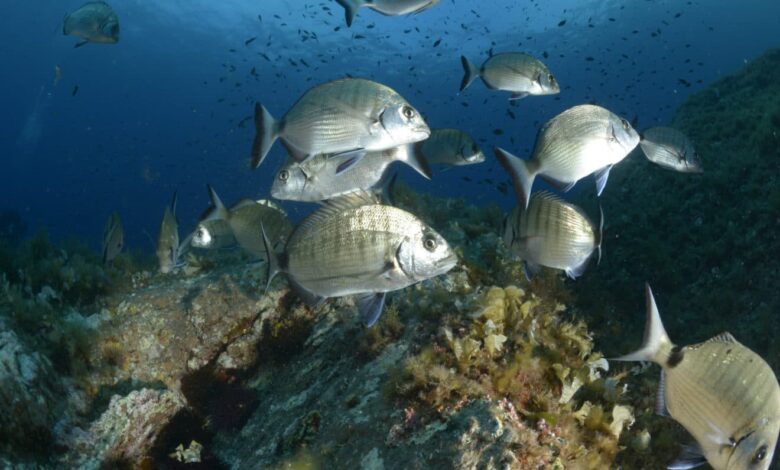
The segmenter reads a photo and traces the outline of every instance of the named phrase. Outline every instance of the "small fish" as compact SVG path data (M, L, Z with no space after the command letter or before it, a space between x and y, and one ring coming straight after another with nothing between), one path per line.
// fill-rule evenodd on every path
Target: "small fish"
M320 84L306 91L281 120L276 121L260 103L255 104L255 124L257 133L252 148L252 167L257 168L262 162L277 138L281 139L291 157L300 162L318 154L351 154L355 156L354 164L368 151L379 151L426 139L430 134L430 130L418 111L393 89L379 83L364 79L346 78Z
M124 243L124 233L122 224L118 212L113 212L110 216L104 229L102 239L102 260L105 265L111 264L116 257L121 253Z
M692 468L707 461L714 469L755 470L767 470L771 464L780 430L780 386L772 369L761 357L740 343L728 331L702 343L681 347L673 344L665 331L650 286L646 285L646 327L642 348L632 353L613 360L622 361L651 361L663 367L655 409L660 413L669 415L683 426L695 439L702 454L701 460L682 468Z
M368 152L361 161L345 172L337 175L337 168L349 163L350 155L331 157L327 155L317 155L303 163L290 159L277 173L271 186L271 196L277 199L312 202L330 199L359 190L372 190L380 187L389 166L397 160L409 165L426 178L430 179L431 172L426 160L415 153L411 144L402 146L378 152Z
M507 247L523 259L526 275L529 279L540 270L540 265L565 271L569 278L575 279L583 273L594 252L598 251L598 262L601 256L601 234L603 226L603 213L597 232L589 219L580 208L563 200L552 193L541 191L533 194L528 208L515 207L504 221L503 239Z
M246 46L247 46L253 42L257 39L256 35L255 37L252 37L244 41L245 45Z
M526 208L534 180L537 175L541 175L549 182L566 192L585 176L595 173L597 194L601 194L607 182L609 172L613 165L623 160L639 143L639 135L627 121L604 108L593 105L580 105L568 109L548 121L539 131L531 160L523 160L498 147L494 149L499 161L512 178L520 205Z
M290 236L280 257L274 254L270 242L265 242L269 260L266 290L276 274L281 272L286 273L291 286L308 305L317 305L327 298L351 295L358 295L357 303L361 318L369 326L373 325L381 314L387 293L445 273L455 266L457 257L444 238L412 214L391 206L377 204L374 196L368 193L358 192L329 201L300 224Z
M158 238L156 253L159 264L160 272L164 274L170 273L177 266L180 253L180 249L178 227L178 222L175 215L177 200L177 196L175 192L170 206L166 206L160 228Z
M703 171L699 157L694 148L693 144L688 137L678 130L667 127L654 127L643 131L639 144L646 157L652 162L664 168L686 173L702 173Z
M340 5L345 9L345 18L348 27L351 26L359 8L364 7L370 8L386 16L399 16L414 13L418 13L428 9L441 0L337 0Z
M207 249L220 249L235 246L237 242L230 226L224 219L205 218L199 222L191 238L191 245L198 248Z
M118 17L110 6L105 2L101 0L87 2L75 11L65 16L63 23L63 34L75 36L84 40L73 47L80 47L87 43L96 43L113 44L119 42L119 28Z
M479 69L465 57L461 56L464 73L460 88L461 93L479 76L487 87L493 90L502 90L512 92L510 99L519 99L531 95L548 95L560 93L560 86L545 64L539 60L525 53L503 53L490 56Z
M62 70L60 66L59 65L55 65L54 72L54 76L53 85L56 87L61 79L62 77Z
M466 165L480 163L484 161L485 157L478 145L469 134L457 129L442 128L440 129L433 129L429 138L423 141L414 144L415 150L419 154L430 164L438 164L456 166Z

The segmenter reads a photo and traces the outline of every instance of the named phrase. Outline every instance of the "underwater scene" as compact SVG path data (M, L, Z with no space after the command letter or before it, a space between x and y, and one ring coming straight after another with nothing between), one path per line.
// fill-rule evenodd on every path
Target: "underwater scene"
M199 0L152 2L133 0L28 0L5 9L3 107L0 219L0 469L682 469L777 470L780 418L780 2L712 0Z

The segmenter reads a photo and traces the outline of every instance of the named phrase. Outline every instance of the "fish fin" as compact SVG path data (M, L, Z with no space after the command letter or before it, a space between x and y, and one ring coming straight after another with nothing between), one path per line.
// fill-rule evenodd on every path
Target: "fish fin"
M602 257L602 243L603 239L604 219L603 207L599 203L599 211L600 217L599 224L599 228L597 236L598 237L597 244L598 257L597 258L597 266L599 265Z
M288 154L290 158L294 161L301 163L309 159L312 155L306 153L301 151L290 144L283 139L281 142Z
M381 181L376 190L379 197L384 204L393 206L395 205L392 194L397 180L398 174L397 172L393 172L393 175L389 178L383 177Z
M461 83L460 88L460 93L464 90L481 74L478 68L464 56L461 56L461 61L464 71L464 76Z
M526 92L515 92L517 93L512 93L509 99L510 101L522 99L530 95L530 93Z
M175 219L176 213L177 204L178 200L177 191L175 191L173 195L170 207L171 208L171 212Z
M571 182L563 182L550 177L545 175L539 175L540 178L548 184L557 190L564 193L570 190L576 185L577 181Z
M212 186L208 183L207 187L212 206L213 206L214 210L209 213L207 217L216 219L227 220L229 214L227 209L221 200Z
M89 41L88 40L84 40L79 42L75 44L74 43L74 48L79 48L89 43Z
M252 159L252 168L255 169L261 164L267 155L271 147L279 135L280 129L280 125L272 116L261 103L257 102L255 105L255 112L254 119L256 134L253 144L251 153Z
M363 5L364 1L362 0L336 0L345 10L345 18L347 26L351 28L353 21L358 9Z
M668 410L665 397L666 382L665 373L662 369L656 394L656 399L654 411L656 415L668 417L670 416Z
M429 181L432 177L432 171L428 161L425 158L421 150L421 145L415 144L409 144L397 147L395 150L397 159L408 165Z
M566 268L565 273L570 279L575 280L583 274L590 260L591 256L589 256L578 265L567 269Z
M427 4L417 9L410 13L411 14L418 14L422 12L431 8L436 2L437 1L432 1Z
M712 342L727 343L738 343L738 342L731 333L727 332L722 332L716 336L706 341L706 343Z
M312 308L318 307L320 305L324 302L325 298L312 292L305 288L295 280L288 276L288 280L292 289L301 299L306 305Z
M645 287L646 295L646 323L644 337L642 347L638 350L632 353L612 359L618 361L652 361L661 364L665 361L665 356L671 348L671 342L663 326L650 286L646 283Z
M270 242L264 229L263 223L261 221L261 231L264 249L266 253L267 278L264 294L267 294L269 288L274 277L281 271L278 258Z
M342 212L348 209L368 205L378 204L381 202L379 196L375 193L369 190L358 190L353 192L345 194L323 202L320 208L316 210L300 223L296 230L305 230L308 225L317 223L323 219Z
M495 154L499 162L512 179L513 184L518 200L519 207L527 208L530 199L530 195L536 173L529 168L529 162L525 161L498 147L494 147Z
M594 175L596 182L597 196L600 196L606 185L608 179L609 173L613 165L609 165L595 172Z
M687 470L701 466L707 463L702 450L698 443L692 442L682 446L682 451L678 457L671 463L666 466L667 470Z
M348 170L352 168L358 163L362 160L366 153L365 149L361 148L342 153L336 154L331 155L331 157L348 157L344 161L337 166L335 174L339 175Z
M523 269L526 280L530 282L534 276L538 275L541 271L541 265L524 260L523 263Z
M358 296L356 300L359 313L366 326L370 327L374 325L382 313L384 306L387 293L381 292L379 293L369 293Z

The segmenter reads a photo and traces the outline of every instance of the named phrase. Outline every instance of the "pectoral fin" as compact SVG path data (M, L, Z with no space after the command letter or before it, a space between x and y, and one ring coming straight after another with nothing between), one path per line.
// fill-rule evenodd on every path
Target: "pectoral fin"
M379 318L382 312L385 303L386 293L382 292L383 293L372 293L360 295L357 299L358 310L362 320L363 320L367 327L373 326Z

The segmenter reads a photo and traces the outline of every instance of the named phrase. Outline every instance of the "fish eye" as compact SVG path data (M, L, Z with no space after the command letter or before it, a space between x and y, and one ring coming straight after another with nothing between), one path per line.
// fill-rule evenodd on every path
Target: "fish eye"
M552 74L548 74L548 81L552 83L556 82L555 81L555 79Z
M281 170L279 174L279 179L282 181L287 181L289 177L289 173L288 170Z
M425 249L431 252L435 250L437 246L437 243L434 237L430 235L429 235L425 237L423 241L423 245Z
M767 453L767 445L762 445L757 451L753 458L753 462L756 463L763 461L766 457Z
M621 119L621 123L624 130L627 131L630 129L630 125L626 119Z
M408 106L404 106L402 109L403 116L407 118L407 119L411 119L415 116L415 112L414 109Z

